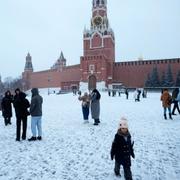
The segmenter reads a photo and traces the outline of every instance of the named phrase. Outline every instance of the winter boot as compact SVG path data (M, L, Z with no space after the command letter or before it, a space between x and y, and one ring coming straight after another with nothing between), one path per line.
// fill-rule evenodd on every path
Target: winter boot
M39 136L38 135L37 140L42 140L42 138L43 137Z
M114 169L114 172L116 176L121 176L120 172Z
M37 138L32 136L29 140L28 138L28 141L35 141L36 139Z
M170 112L169 115L169 117L172 121L172 117Z
M98 120L96 118L94 121L94 125L98 125Z
M164 119L167 119L167 117L165 113L164 115Z

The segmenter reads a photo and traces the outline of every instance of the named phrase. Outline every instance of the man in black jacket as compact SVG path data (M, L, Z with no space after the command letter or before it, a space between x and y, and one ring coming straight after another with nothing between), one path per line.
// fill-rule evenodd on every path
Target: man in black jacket
M18 92L18 95L17 93L15 99L14 97L14 102L13 102L15 110L16 116L16 141L20 141L21 127L21 123L23 127L22 137L22 140L25 140L26 139L27 123L27 117L29 114L28 109L30 106L29 102L26 98L26 94L23 92Z

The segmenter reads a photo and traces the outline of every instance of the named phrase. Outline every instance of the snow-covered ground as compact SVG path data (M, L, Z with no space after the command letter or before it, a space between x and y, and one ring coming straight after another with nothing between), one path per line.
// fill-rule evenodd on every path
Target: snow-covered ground
M3 119L0 115L0 180L55 180L109 180L124 179L123 177L119 178L115 177L113 172L114 162L110 160L110 154L111 144L115 135L120 117L123 116L127 117L129 124L129 128L135 142L134 148L136 157L134 161L132 158L132 167L133 179L138 180L180 180L180 116L173 117L175 120L164 120L162 114L162 109L160 100L160 93L149 93L147 99L142 99L141 102L134 102L132 93L127 101L123 93L121 97L108 97L107 93L102 93L101 104L101 124L98 126L93 126L93 122L90 117L90 124L83 124L81 108L80 102L77 100L77 96L71 94L57 95L51 95L43 94L44 101L43 108L43 141L30 142L26 141L16 142L15 137L16 128L15 123L15 117L12 118L12 126L4 127ZM31 137L30 122L29 117L28 124L27 136Z

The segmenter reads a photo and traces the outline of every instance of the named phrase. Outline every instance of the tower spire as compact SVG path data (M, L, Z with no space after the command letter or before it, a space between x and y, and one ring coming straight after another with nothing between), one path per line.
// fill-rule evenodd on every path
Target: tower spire
M101 34L101 36L107 35L105 36L111 36L114 42L115 39L113 30L111 29L107 14L107 0L92 0L92 16L91 21L90 30L86 29L84 29L84 38L92 38L92 37L94 34L95 33Z
M106 8L107 4L107 0L93 0L93 8Z
M25 71L29 71L33 72L32 58L29 52L28 53L26 57L26 59L24 71L27 72Z

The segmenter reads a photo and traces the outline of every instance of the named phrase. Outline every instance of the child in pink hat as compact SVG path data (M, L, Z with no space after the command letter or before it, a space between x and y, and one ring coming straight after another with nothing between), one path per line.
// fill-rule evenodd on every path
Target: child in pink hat
M114 141L113 141L111 149L111 160L113 160L115 156L115 167L114 169L115 175L120 176L120 165L122 165L124 170L124 176L126 180L132 180L131 165L131 155L134 159L135 157L133 147L134 141L132 144L131 140L131 136L129 132L128 127L127 119L123 117L122 117L120 121L117 133L115 135Z

